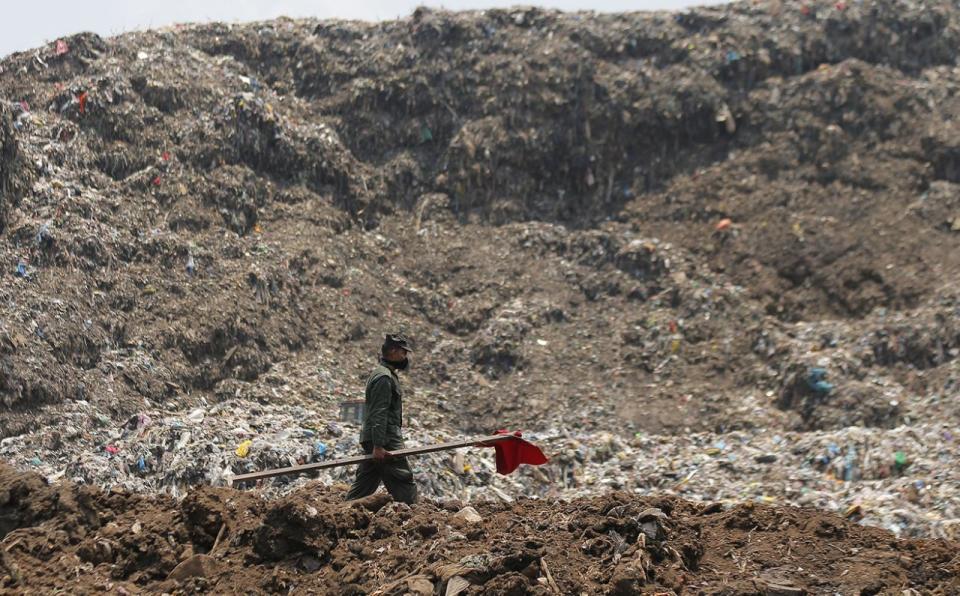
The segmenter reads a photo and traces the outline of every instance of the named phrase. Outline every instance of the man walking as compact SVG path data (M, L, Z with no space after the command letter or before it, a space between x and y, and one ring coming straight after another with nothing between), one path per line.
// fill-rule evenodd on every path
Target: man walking
M393 457L390 452L404 447L401 433L402 419L402 394L397 372L408 369L411 349L408 340L403 334L386 334L381 351L381 361L368 378L365 394L365 410L360 440L364 453L373 455L374 460L362 462L357 469L356 478L346 496L347 501L374 494L382 481L394 500L412 504L417 500L417 488L413 481L412 471L405 457Z

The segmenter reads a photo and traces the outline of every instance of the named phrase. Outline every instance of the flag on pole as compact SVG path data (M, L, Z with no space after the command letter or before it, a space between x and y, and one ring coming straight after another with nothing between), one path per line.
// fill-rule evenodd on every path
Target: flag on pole
M504 430L498 430L495 435L511 436L511 440L499 441L484 445L494 447L496 452L496 462L497 472L504 475L509 474L516 470L520 464L539 465L546 464L548 460L539 447L523 439L520 431L511 432Z

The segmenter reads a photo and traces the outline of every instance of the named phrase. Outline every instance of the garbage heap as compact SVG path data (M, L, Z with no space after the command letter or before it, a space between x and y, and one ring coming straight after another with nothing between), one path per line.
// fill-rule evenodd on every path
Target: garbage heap
M824 542L846 532L890 542L890 533L847 523L852 519L905 536L956 537L960 358L960 185L955 132L960 113L960 15L955 2L892 0L782 2L770 0L667 13L591 14L525 8L457 13L421 9L404 19L376 24L282 19L265 23L184 25L117 36L73 35L0 62L0 455L59 484L39 493L137 504L160 492L187 499L192 486L226 484L231 474L355 454L356 425L338 419L339 402L358 399L384 332L401 327L419 342L407 383L408 443L423 444L506 428L528 431L552 456L551 467L495 476L489 453L435 454L414 462L424 496L470 503L511 500L533 515L568 497L563 515L576 517L583 498L616 489L628 495L678 495L718 504L717 519L746 531L777 531L779 521L752 518L753 501L821 507L840 513L807 530ZM597 579L543 578L554 592L613 590L610 564L630 563L618 590L635 593L642 574L694 566L696 550L638 547L643 526L663 517L631 512L572 529L568 548L606 561L581 567ZM285 505L223 493L273 510L257 520L316 519L291 503L308 478L280 478L259 487ZM107 516L75 555L93 567L116 565L115 530ZM261 531L259 551L287 548L313 568L289 527L283 536ZM384 571L345 556L341 583L377 589L355 577ZM405 510L392 506L370 532L387 534ZM470 585L504 575L482 560ZM937 588L906 571L889 584ZM350 469L319 474L322 485L348 482ZM518 573L537 583L542 571L525 560ZM191 556L171 547L160 570ZM212 549L218 526L191 543ZM126 573L157 578L127 558ZM798 545L778 542L777 561ZM530 523L509 519L510 528L527 533ZM46 556L54 550L40 541L29 546ZM183 505L157 497L168 513ZM857 564L881 568L871 553ZM518 504L523 495L550 500Z
M24 113L23 107L18 104L9 107L5 102L0 102L0 234L5 230L7 222L7 212L17 206L24 190L31 185L31 169L24 164L24 157L19 147L15 132L21 125L20 115Z
M935 310L948 321L954 307L938 303L938 292L960 265L952 124L958 111L955 49L960 33L954 3L875 0L862 2L740 3L677 13L571 14L532 8L454 13L421 9L405 19L375 24L288 19L244 25L185 25L104 39L85 32L2 61L3 150L21 156L4 162L3 178L21 189L19 204L3 196L8 229L0 240L4 301L15 315L3 330L5 410L0 411L0 434L17 434L34 428L33 404L110 398L120 418L135 414L142 405L229 392L305 352L335 347L349 367L368 355L382 326L403 323L426 344L429 383L467 384L477 372L491 386L454 403L481 426L530 422L555 410L558 417L575 416L590 402L582 423L603 428L629 421L673 431L731 428L726 413L746 390L780 390L784 369L752 350L754 334L783 323L835 319L863 321L879 311ZM623 388L652 387L653 396L622 413L614 396ZM841 417L804 413L800 425L827 429ZM845 404L872 410L869 387L857 386ZM523 387L512 408L491 404L501 388ZM566 359L558 347L574 336L582 355ZM846 422L870 424L885 413L869 411ZM680 399L689 406L677 415L658 414ZM957 341L944 341L944 365ZM838 396L848 390L832 370Z
M932 423L888 429L851 427L836 431L782 432L760 429L719 434L698 433L685 436L637 434L629 439L609 432L586 433L564 429L539 430L524 436L540 445L552 461L544 467L523 467L515 475L497 475L492 450L474 448L411 458L421 496L434 499L455 499L464 503L513 500L532 497L571 500L616 490L642 495L671 495L729 506L743 502L801 506L831 511L854 521L887 529L899 536L960 539L960 437L954 424ZM0 441L0 456L14 465L41 473L49 480L182 497L197 486L229 486L233 475L357 455L359 428L356 423L342 421L308 405L274 405L231 399L187 412L148 410L117 424L85 402L71 402L57 427ZM352 482L353 467L262 480L255 488L274 497L296 490L318 476L323 484L342 486ZM414 417L407 428L408 445L426 445L463 438L444 428L427 429Z

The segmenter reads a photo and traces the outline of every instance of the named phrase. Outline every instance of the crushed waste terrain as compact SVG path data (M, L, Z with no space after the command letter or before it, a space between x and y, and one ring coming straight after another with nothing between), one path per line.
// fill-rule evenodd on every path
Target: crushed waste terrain
M948 1L870 0L843 2L760 0L678 12L595 14L521 8L466 12L419 9L407 18L379 23L281 19L261 23L180 25L108 38L82 32L0 60L0 456L0 580L5 591L160 592L553 593L955 594L960 534L960 231L960 8ZM340 503L352 469L273 479L238 491L227 487L235 474L356 454L358 425L340 412L342 402L359 399L384 332L401 328L416 341L412 367L404 379L408 446L516 429L545 448L550 464L499 477L484 449L432 454L412 461L424 501L412 508L376 499L353 505Z

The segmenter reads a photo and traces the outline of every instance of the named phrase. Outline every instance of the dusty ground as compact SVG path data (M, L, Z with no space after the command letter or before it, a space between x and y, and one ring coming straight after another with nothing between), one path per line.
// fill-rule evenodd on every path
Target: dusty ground
M422 9L405 19L377 24L282 20L244 25L188 25L106 39L84 33L0 60L0 420L0 435L43 434L60 421L65 402L85 402L102 425L119 424L151 406L182 410L231 397L256 402L331 404L357 394L383 329L403 325L418 343L408 411L438 427L467 433L506 427L671 435L693 431L842 429L957 421L960 156L957 138L960 14L953 3L874 0L862 2L753 2L676 14L589 15L521 9L456 14ZM606 590L616 567L558 564L556 582L566 590ZM911 582L927 590L944 581L932 563L896 567L872 593ZM822 557L797 565L828 579L793 578L814 591L841 572ZM810 366L824 366L833 390L813 393L803 381ZM160 555L148 555L134 573L161 580ZM883 542L880 533L850 527L860 549ZM874 582L868 558L849 577ZM678 590L683 565L659 585ZM878 557L894 556L907 543L890 543ZM315 581L341 581L326 566Z
M341 491L312 486L273 502L230 489L199 489L181 502L69 485L51 488L34 474L19 474L5 467L0 472L4 490L0 516L6 536L2 542L6 591L90 593L133 593L143 590L177 593L249 593L253 592L421 594L449 593L451 581L470 594L692 593L707 594L898 594L909 586L921 593L953 594L960 590L960 562L956 545L939 541L897 540L883 530L863 527L817 511L747 504L731 509L673 499L642 499L621 492L564 504L529 499L515 504L478 506L475 519L463 514L459 502L421 503L412 508L373 496L362 502L343 504Z

